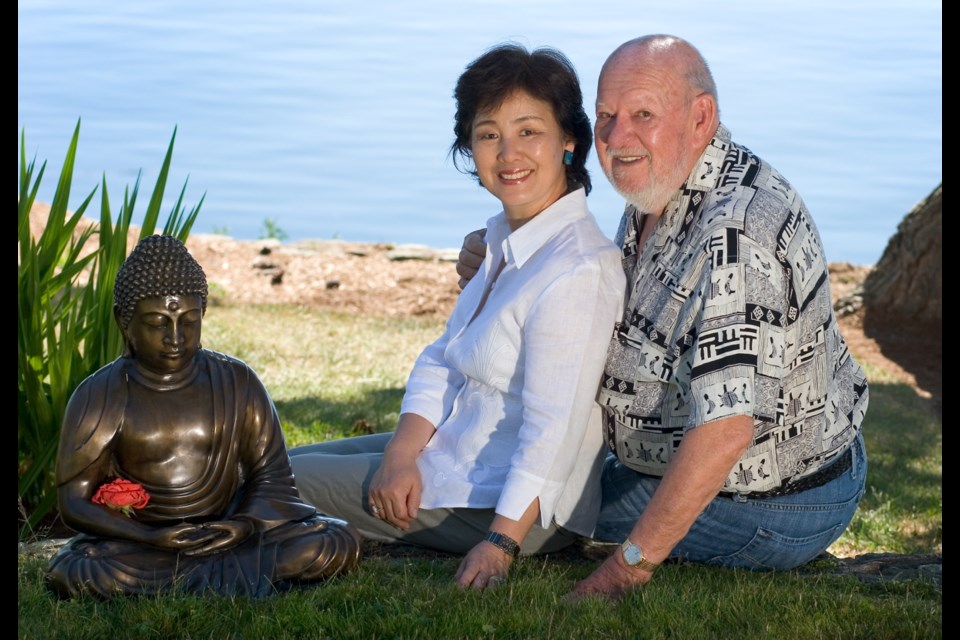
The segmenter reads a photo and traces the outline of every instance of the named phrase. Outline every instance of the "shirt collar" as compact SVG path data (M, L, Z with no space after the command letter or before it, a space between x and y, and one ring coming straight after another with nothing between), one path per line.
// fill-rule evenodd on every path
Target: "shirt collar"
M488 247L499 247L506 261L515 263L518 269L538 250L561 230L570 224L586 217L587 213L586 194L584 188L579 188L561 198L512 233L503 212L489 219L487 225Z
M716 132L710 142L705 148L683 186L675 197L687 190L695 190L700 191L711 190L715 187L725 155L730 146L731 136L730 132L721 122Z

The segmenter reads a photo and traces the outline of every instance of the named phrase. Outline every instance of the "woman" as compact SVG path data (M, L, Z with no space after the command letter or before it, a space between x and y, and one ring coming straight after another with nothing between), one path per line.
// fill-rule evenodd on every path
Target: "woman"
M295 476L302 495L322 511L342 515L370 539L403 542L465 555L455 577L460 586L482 589L502 582L520 549L529 554L556 551L594 530L599 500L598 473L603 451L601 433L587 429L610 334L621 308L625 283L618 250L601 232L585 204L591 181L584 165L593 140L576 73L563 54L550 49L528 50L510 43L493 48L468 66L456 85L454 160L473 164L467 171L501 202L504 211L488 220L486 236L490 248L480 273L463 291L441 337L421 353L410 376L395 432L305 446L291 451Z

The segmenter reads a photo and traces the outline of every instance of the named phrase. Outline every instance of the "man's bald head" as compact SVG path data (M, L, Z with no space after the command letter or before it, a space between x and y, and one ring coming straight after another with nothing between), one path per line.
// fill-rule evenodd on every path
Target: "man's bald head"
M687 41L675 36L662 34L642 36L626 42L619 46L608 58L601 72L601 77L608 66L622 64L639 66L646 65L654 65L666 69L684 79L686 85L694 96L703 93L713 96L714 101L718 101L717 88L706 61L697 49Z

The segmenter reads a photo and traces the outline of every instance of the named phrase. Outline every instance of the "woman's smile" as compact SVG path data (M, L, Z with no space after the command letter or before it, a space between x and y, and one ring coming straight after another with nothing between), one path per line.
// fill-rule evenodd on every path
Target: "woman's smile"
M522 91L517 91L502 102L498 108L479 113L473 123L471 151L478 175L485 188L501 202L512 228L517 228L552 204L567 192L566 170L563 162L564 152L573 150L574 144L564 133L548 103L534 98Z

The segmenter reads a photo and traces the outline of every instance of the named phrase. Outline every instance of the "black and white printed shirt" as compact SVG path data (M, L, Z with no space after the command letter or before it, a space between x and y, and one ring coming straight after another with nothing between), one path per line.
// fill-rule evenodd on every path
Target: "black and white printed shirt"
M809 476L847 450L859 431L868 403L867 381L839 332L832 307L827 266L819 234L801 197L777 171L746 148L731 142L730 133L721 125L681 189L674 195L643 248L636 246L643 213L628 205L618 233L628 285L625 312L610 345L598 400L604 412L605 441L623 464L639 472L660 476L665 472L685 433L701 424L734 416L751 416L754 421L754 441L729 475L722 491L746 493L774 489L789 480Z

